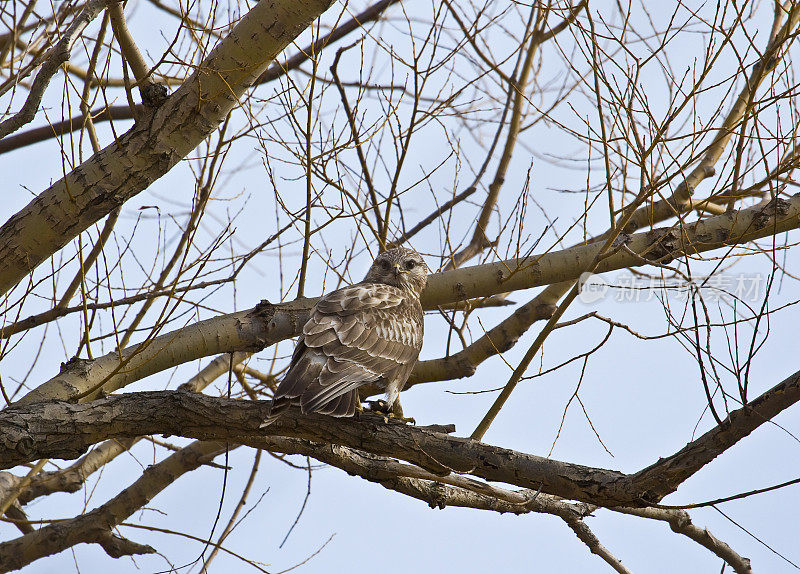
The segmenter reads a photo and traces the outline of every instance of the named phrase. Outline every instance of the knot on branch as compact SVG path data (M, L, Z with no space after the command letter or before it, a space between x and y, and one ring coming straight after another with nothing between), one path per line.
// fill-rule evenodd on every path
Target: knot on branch
M763 66L765 70L770 70L775 67L777 63L777 59L775 55L767 55L765 54L753 64L752 69L753 73L758 73Z
M32 455L35 442L31 437L23 437L17 442L15 446L15 450L22 456L27 458Z
M66 373L83 377L88 377L90 371L90 367L94 361L89 359L85 359L75 356L70 359L66 362L61 363L59 374L66 374Z
M670 263L674 258L673 254L681 248L681 238L677 231L669 229L667 230L657 230L648 232L648 236L653 237L653 241L642 256L646 259L653 262L664 264Z
M141 554L151 554L156 553L155 549L148 545L140 544L110 533L111 532L105 531L97 535L95 542L99 544L110 557L115 558L120 558L126 556Z
M670 514L670 519L667 521L672 531L679 533L688 526L692 524L691 519L688 513L684 511L675 511Z
M631 234L623 232L616 237L612 243L611 248L612 246L612 251L616 251L628 244L631 240Z
M551 318L555 312L557 308L556 304L550 303L541 303L535 307L535 317L540 320L546 320Z
M315 300L310 298L301 298L289 303L273 304L268 301L263 300L252 309L236 320L236 329L241 340L247 342L246 347L243 343L237 349L241 351L257 352L268 345L300 334L303 324L307 321L309 311L312 307Z
M696 245L705 244L707 245L712 244L723 244L729 241L731 237L731 230L727 228L719 228L706 233L696 233L694 237L694 242Z
M140 87L140 94L142 99L142 103L148 108L153 109L159 108L166 100L168 96L168 88L162 84L153 82L149 82Z
M275 312L275 306L266 299L261 301L246 315L249 317L257 317L263 319L268 320L272 318Z
M754 214L752 221L752 226L757 230L762 229L768 225L777 223L778 218L788 216L790 209L790 203L783 199L776 197L771 200L760 210Z
M437 482L431 482L429 488L428 497L428 504L430 508L443 510L446 506L447 497L444 491L444 484Z

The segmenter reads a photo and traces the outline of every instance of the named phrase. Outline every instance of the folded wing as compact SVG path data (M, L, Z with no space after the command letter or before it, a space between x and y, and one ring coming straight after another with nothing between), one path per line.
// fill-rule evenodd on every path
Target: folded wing
M356 389L366 384L376 382L384 386L405 383L418 356L422 341L422 312L418 302L409 299L403 291L390 285L361 283L338 290L319 299L303 329L303 334L295 350L289 370L276 392L273 413L277 414L291 404L299 404L303 413L318 412L335 416L352 416L359 399Z

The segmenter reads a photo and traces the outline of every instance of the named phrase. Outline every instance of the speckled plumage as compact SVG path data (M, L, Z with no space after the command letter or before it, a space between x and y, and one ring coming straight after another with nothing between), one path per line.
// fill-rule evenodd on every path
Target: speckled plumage
M359 399L357 388L369 383L377 383L386 389L388 407L392 405L408 378L420 352L423 335L423 313L419 299L427 281L427 265L415 251L403 248L396 248L380 253L362 282L326 294L314 306L293 354L289 370L276 391L271 419L278 415L290 405L299 405L303 413L317 412L337 416L353 416Z

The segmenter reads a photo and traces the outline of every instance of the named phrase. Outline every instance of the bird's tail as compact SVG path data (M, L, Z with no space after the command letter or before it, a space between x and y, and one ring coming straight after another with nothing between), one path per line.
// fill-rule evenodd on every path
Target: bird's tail
M280 415L275 415L277 416L269 415L259 426L260 429L266 428L278 419Z
M273 398L272 406L269 414L259 426L259 428L264 428L270 425L283 415L284 411L291 405L291 401L283 397Z

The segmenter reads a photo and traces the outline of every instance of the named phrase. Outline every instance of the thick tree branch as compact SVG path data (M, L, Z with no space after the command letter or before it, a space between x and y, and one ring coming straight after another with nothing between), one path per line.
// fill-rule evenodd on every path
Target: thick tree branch
M88 403L78 404L56 401L9 407L0 413L0 467L9 468L27 461L42 458L76 458L93 444L112 437L121 438L153 434L179 435L191 438L260 446L263 436L286 436L342 445L405 460L439 474L453 472L470 473L487 479L550 492L570 499L632 504L639 497L634 493L624 492L623 473L551 460L403 424L386 424L381 417L364 416L360 419L339 419L323 416L302 416L292 411L264 429L259 427L270 411L270 401L245 401L220 398L179 391L154 391L113 396Z
M310 54L319 52L329 44L338 41L369 22L378 20L387 8L400 0L380 0L326 34L313 43L298 51L294 55L282 62L272 64L253 84L258 85L270 82L285 75L307 61ZM81 129L83 124L81 115L49 125L38 127L0 140L0 155L7 152ZM133 119L146 111L146 107L142 103L132 108L128 105L110 106L95 110L91 114L95 124L104 121Z
M41 68L33 82L26 100L21 109L14 115L0 122L0 139L15 131L33 119L38 109L45 91L51 80L62 64L68 61L72 47L83 31L106 6L112 0L95 0L87 3L82 11L76 18L56 45L45 54Z
M284 436L344 446L407 461L436 474L470 474L492 481L501 482L603 506L636 506L659 501L709 462L780 412L800 400L800 371L741 409L732 412L722 427L713 429L674 455L632 475L547 459L425 429L388 423L365 416L360 419L337 419L321 416L300 416L293 411L262 430L259 426L269 412L269 401L243 401L211 397L179 391L157 391L114 396L89 403L78 404L56 401L10 407L0 413L0 467L7 468L39 458L76 458L93 444L112 437L122 438L152 434L174 434L203 440L226 441L263 448L263 436Z
M602 545L582 519L596 511L596 506L583 503L569 503L534 489L510 491L461 475L438 476L415 466L410 466L389 458L374 455L352 448L331 444L317 443L302 439L279 437L258 437L251 440L251 446L282 453L309 456L397 492L423 501L433 508L457 506L503 513L524 514L533 512L551 514L562 518L588 548L620 572L627 572L623 564ZM194 443L152 468L146 480L140 479L112 500L89 514L111 516L118 521L135 510L134 503L149 501L141 496L142 491L155 494L197 466L196 451L209 449L213 452L219 450L219 443ZM751 573L750 563L709 532L693 525L687 512L650 508L615 507L617 512L668 522L673 531L683 534L721 557L740 574ZM111 535L109 531L97 531L88 527L87 522L79 517L55 527L44 527L60 539L69 539L73 545L82 542L97 542L113 557L154 551L150 548ZM4 557L35 544L36 557L29 549L22 556L30 560L59 551L62 546L49 543L40 547L41 533L0 544L0 571L19 566L17 562L4 563ZM0 477L12 475L0 472Z
M156 551L150 547L134 543L112 534L112 529L144 505L181 475L197 468L224 450L224 445L211 442L196 442L184 448L157 464L147 468L139 479L108 502L93 510L69 520L52 524L13 540L0 544L0 572L6 572L20 568L40 558L54 554L80 543L99 543L112 558L135 553L150 553Z
M800 370L743 407L730 413L721 426L715 427L673 455L669 456L634 474L634 480L647 487L642 494L647 500L653 496L660 498L673 491L684 481L718 456L766 422L770 421L778 414L800 400Z
M749 559L740 555L724 542L718 539L706 529L694 525L688 513L682 510L668 510L649 507L645 508L627 508L622 507L613 509L614 511L644 518L667 522L672 530L689 538L717 555L733 568L739 574L753 574Z
M7 221L0 230L0 293L5 292L70 240L166 173L211 133L238 103L247 88L253 84L275 56L330 5L329 0L262 2L255 5L214 49L191 77L147 117L141 119L125 134L36 197L33 201Z
M119 455L128 450L142 437L121 439L113 438L98 445L70 466L59 470L38 473L31 479L30 484L21 491L18 499L21 504L27 504L39 497L46 496L55 492L75 492L83 486L87 478ZM231 358L230 354L224 354L215 359L179 388L185 391L200 392L229 369ZM23 479L5 472L0 472L0 499L4 492L15 486ZM234 353L233 364L238 365L250 356L245 353Z
M289 303L277 305L266 304L258 306L253 310L234 313L199 322L127 348L120 353L113 352L94 360L74 359L63 365L59 374L23 397L19 402L26 403L51 398L78 398L89 400L105 392L112 392L153 373L206 356L232 351L256 351L298 334L308 316L308 311L313 301L306 299L300 299Z
M200 357L233 351L255 351L298 334L315 299L300 299L290 303L276 305L266 304L253 310L212 318L124 349L121 354L112 353L92 361L69 362L57 376L43 384L21 399L20 403L55 398L93 398L103 391L112 392L149 375ZM787 200L780 199L676 228L661 228L624 237L627 250L620 249L600 262L595 271L604 272L622 268L642 266L646 261L663 262L686 254L693 256L703 252L753 240L796 228L800 225L800 193ZM425 309L434 309L439 305L516 290L577 279L595 257L601 245L594 243L544 254L453 270L432 275L422 299ZM442 379L469 376L493 343L487 340L476 353L476 358L459 357L457 362L434 365L423 361L418 368L423 375L414 375L413 381L421 381L423 376ZM543 312L536 309L526 309L520 313Z

